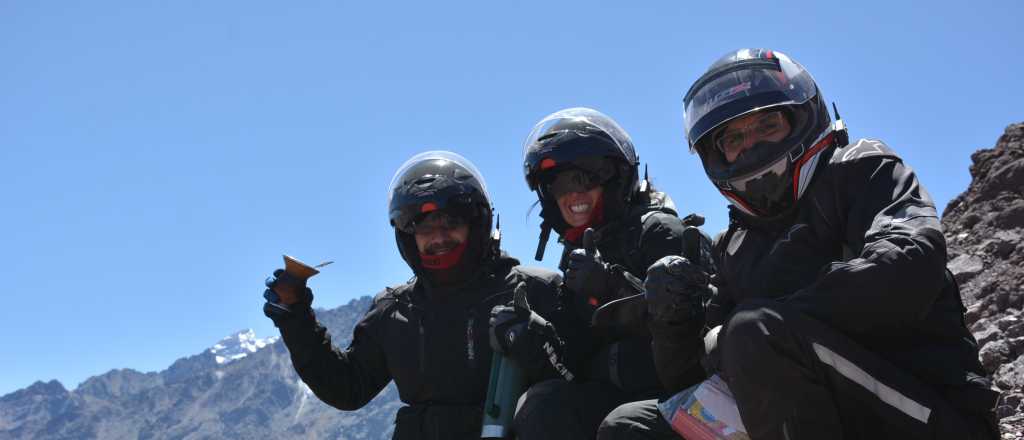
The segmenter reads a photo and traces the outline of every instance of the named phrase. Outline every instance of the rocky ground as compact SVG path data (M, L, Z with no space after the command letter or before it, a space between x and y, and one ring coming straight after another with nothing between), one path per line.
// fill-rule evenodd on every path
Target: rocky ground
M996 409L1004 439L1024 439L1024 317L1020 314L1024 304L1024 123L1009 125L992 149L979 150L973 154L970 170L972 182L967 190L949 203L944 212L942 221L948 241L950 268L959 282L968 309L967 322L979 343L982 362L1002 394Z

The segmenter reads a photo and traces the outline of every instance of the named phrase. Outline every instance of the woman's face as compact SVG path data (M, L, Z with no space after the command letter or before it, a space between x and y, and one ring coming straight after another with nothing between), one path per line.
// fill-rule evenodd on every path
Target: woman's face
M603 187L599 185L584 192L570 192L557 196L556 200L564 221L572 227L578 227L587 224L593 214L595 206L600 198L603 191Z

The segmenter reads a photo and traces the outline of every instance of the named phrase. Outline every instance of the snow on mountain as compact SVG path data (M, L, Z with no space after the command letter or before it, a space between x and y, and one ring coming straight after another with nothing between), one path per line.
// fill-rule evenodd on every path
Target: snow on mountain
M251 329L247 329L226 337L208 349L208 352L214 355L216 363L220 365L229 363L244 358L246 356L272 344L278 340L280 336L276 336L260 339L256 337L255 332Z

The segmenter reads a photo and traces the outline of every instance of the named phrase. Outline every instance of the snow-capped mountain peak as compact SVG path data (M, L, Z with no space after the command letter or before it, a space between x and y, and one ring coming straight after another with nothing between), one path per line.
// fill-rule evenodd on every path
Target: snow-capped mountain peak
M226 337L211 347L208 351L215 356L215 361L219 364L225 364L243 358L249 354L257 351L277 341L280 337L276 336L262 339L258 339L252 329L247 329Z

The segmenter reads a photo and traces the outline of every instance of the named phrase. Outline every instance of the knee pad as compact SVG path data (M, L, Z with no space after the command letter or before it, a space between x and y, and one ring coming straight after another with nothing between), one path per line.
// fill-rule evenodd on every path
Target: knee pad
M777 301L759 299L747 301L738 306L721 331L718 343L723 365L743 365L754 364L765 359L772 351L771 342L786 335L788 331L783 317L787 312L786 307Z
M553 379L537 383L528 388L518 400L514 420L514 425L522 425L534 423L567 404L565 389L571 384L561 379Z

